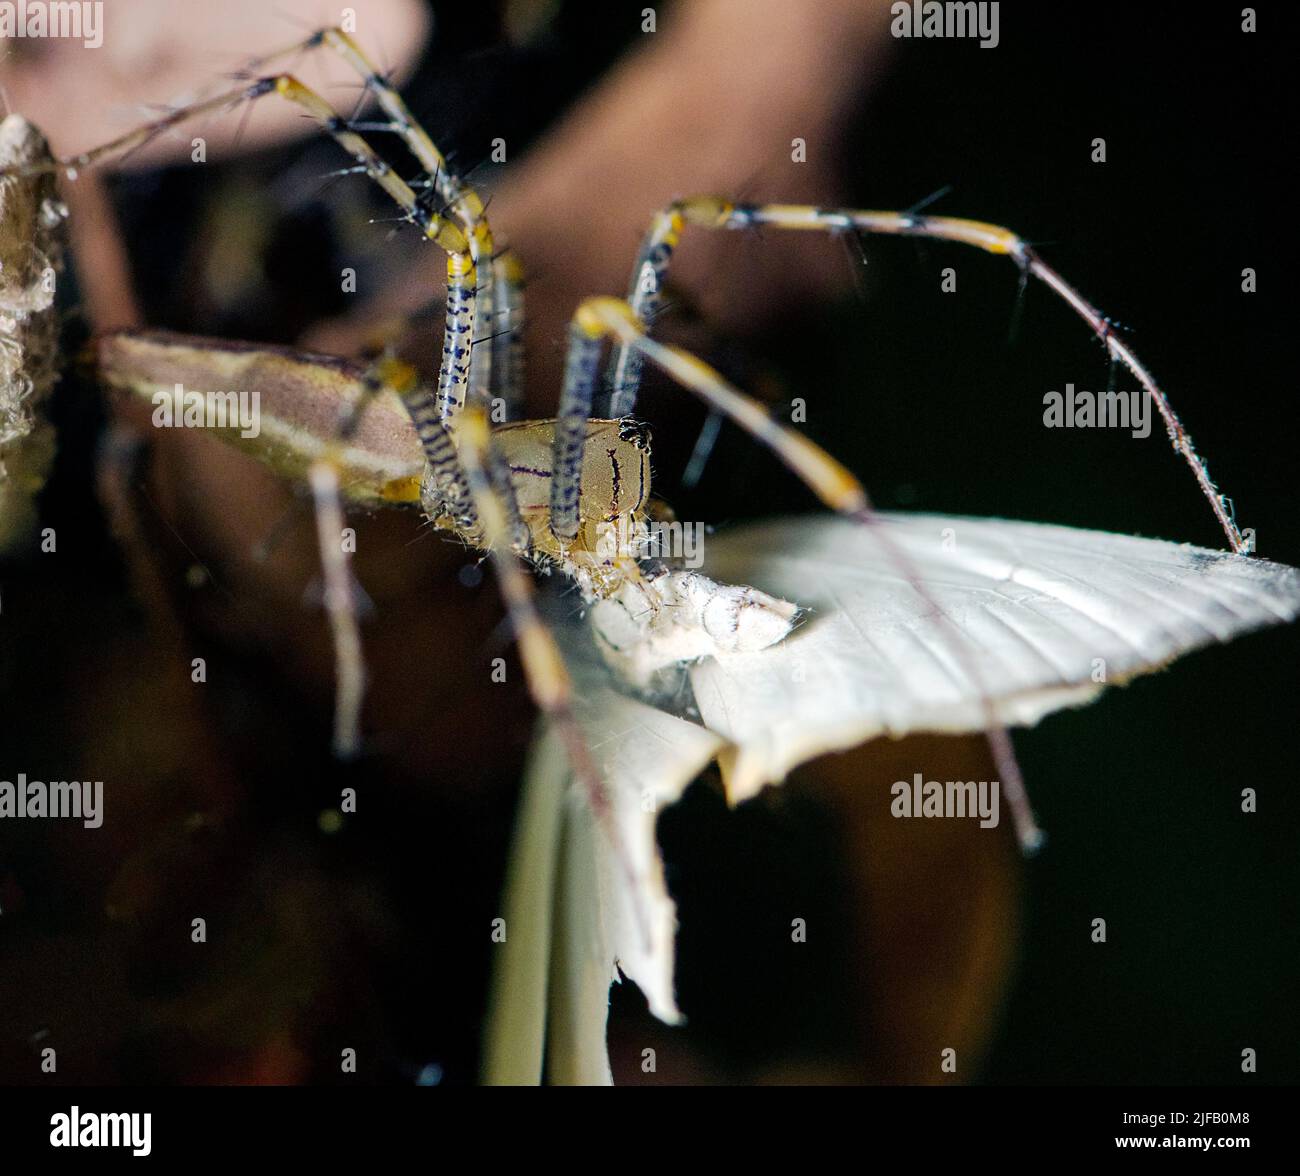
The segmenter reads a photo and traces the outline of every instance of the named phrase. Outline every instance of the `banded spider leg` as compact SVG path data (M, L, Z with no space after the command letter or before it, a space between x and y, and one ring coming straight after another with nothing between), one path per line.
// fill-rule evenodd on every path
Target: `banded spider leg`
M188 119L274 94L301 107L353 157L359 169L383 189L424 235L447 254L446 328L436 394L419 383L406 365L385 358L370 367L362 382L361 395L341 412L333 439L311 462L307 476L314 500L325 583L325 600L334 639L337 681L334 746L339 755L353 755L360 747L360 713L365 676L347 552L339 545L343 518L340 481L346 449L370 400L386 389L402 397L427 463L420 495L427 507L448 515L457 534L492 553L533 701L558 731L570 755L575 775L625 870L633 870L613 818L604 783L569 707L571 687L557 644L532 603L530 583L517 559L528 552L529 534L521 519L507 467L495 451L478 402L466 423L468 461L462 464L454 429L466 405L476 308L476 255L491 242L479 199L443 168L442 184L452 186L478 219L471 225L429 210L415 192L323 98L287 73L260 78L246 87L184 107L90 151L23 170L75 172L115 154L129 151ZM411 141L428 142L409 115ZM515 280L519 272L512 262L501 270ZM517 402L517 390L508 389L507 403ZM511 299L519 298L517 281Z
M323 98L288 73L262 77L246 86L182 107L89 151L22 169L23 173L64 172L74 179L78 170L133 150L186 121L274 94L300 107L346 150L361 170L391 197L411 222L446 253L446 323L436 399L421 389L408 389L405 398L449 510L468 528L473 527L473 509L464 475L455 459L455 449L445 424L465 404L476 317L476 252L491 237L483 217L468 231L457 218L430 211L408 183ZM334 744L339 755L350 756L359 751L359 717L364 688L364 671L346 552L339 549L340 517L338 451L329 447L313 464L308 478L317 508L325 583L325 602L334 639L338 684ZM406 114L403 125L409 124L404 140L422 147L427 138ZM392 93L371 68L367 71L368 85L384 95ZM454 177L441 181L464 192ZM406 111L399 97L386 98ZM341 422L341 441L346 439L346 422ZM468 206L482 208L476 196Z
M492 550L500 568L506 545L526 553L527 541L508 473L503 476L488 435L471 477L461 463L454 428L467 402L476 311L477 264L491 240L481 202L447 172L441 182L462 208L458 218L433 212L356 131L319 96L286 73L260 78L245 88L176 111L105 146L61 163L74 170L114 151L129 150L188 117L273 93L300 106L349 152L358 165L447 256L447 321L436 397L413 382L400 390L425 453L434 504L452 516L457 532ZM583 303L574 316L562 404L554 431L549 530L562 552L575 540L580 522L586 424L590 416L600 344L606 337L658 366L773 449L832 509L868 521L873 518L863 489L844 467L797 433L774 422L757 402L742 394L694 356L648 339L636 305L599 297ZM336 744L344 751L355 748L363 673L345 556L327 548L340 520L338 448L333 445L313 462L309 477L316 501L339 678ZM542 710L569 728L563 687L555 687L558 658L548 632L518 600L519 574L501 577L533 696ZM358 56L368 86L379 95L393 121L381 129L394 130L441 173L445 163L401 102ZM503 522L483 530L484 501L499 500ZM597 813L608 809L598 777L585 780ZM349 42L326 31L303 45L326 43L348 55ZM655 272L660 277L671 255L671 242L660 236ZM1022 804L1017 823L1026 844L1034 839L1032 819ZM637 293L643 301L657 292L657 281L640 281ZM676 212L666 219L674 235L685 220ZM575 769L584 777L582 753L575 753ZM1013 771L1005 771L1014 805Z
M682 233L687 226L715 229L742 229L759 227L835 233L854 232L939 239L965 244L992 254L1010 257L1020 269L1023 284L1030 275L1040 280L1068 304L1101 340L1111 360L1129 369L1160 412L1175 451L1183 455L1235 554L1249 554L1248 542L1234 520L1227 501L1211 480L1204 460L1194 450L1191 439L1162 389L1126 342L1113 330L1112 322L1040 258L1031 245L1009 229L985 222L910 212L818 208L810 206L770 204L738 204L716 197L695 197L674 202L654 215L639 251L629 284L628 302L645 321L652 320L661 302L664 282ZM641 363L633 348L624 343L610 367L610 414L615 415L634 411L640 379Z
M1219 492L1167 397L1127 343L1114 332L1110 321L1036 254L1035 250L1016 234L1000 226L971 220L909 212L830 210L808 206L737 204L709 196L676 201L655 215L640 248L629 283L628 302L634 322L650 321L660 308L665 277L685 226L737 229L765 226L787 229L920 236L954 241L1015 260L1024 282L1032 275L1048 286L1072 308L1099 337L1112 361L1130 370L1164 419L1172 447L1185 458L1235 554L1250 554L1250 544L1238 527L1226 497ZM865 498L847 511L871 528L879 544L932 611L944 620L944 637L980 694L986 721L986 735L1012 809L1019 838L1026 851L1035 849L1043 840L1030 807L1008 732L998 718L995 704L981 684L978 658L963 635L934 603L920 576L877 521ZM619 347L608 368L608 412L618 415L634 412L644 358L668 368L656 344L624 328L618 335ZM724 397L712 405L750 429L746 422L726 409ZM684 383L693 369L677 360Z

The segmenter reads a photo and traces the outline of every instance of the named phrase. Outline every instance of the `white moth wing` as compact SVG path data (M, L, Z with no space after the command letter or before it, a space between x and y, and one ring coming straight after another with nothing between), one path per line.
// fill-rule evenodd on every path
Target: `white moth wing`
M981 686L1008 723L1029 724L1058 708L1085 703L1101 690L1095 659L1105 659L1106 685L1163 666L1180 654L1300 614L1300 571L1264 561L1159 541L1017 522L918 515L884 515L881 523L946 618L949 632L869 529L836 518L787 519L753 525L710 538L706 571L721 581L749 585L806 607L804 622L781 642L759 652L705 658L689 669L703 725L670 715L620 693L607 670L570 628L564 644L575 682L575 710L605 779L632 880L573 784L566 757L552 734L537 746L527 779L505 904L511 926L537 929L502 944L489 1033L488 1081L539 1082L544 1052L552 1084L610 1082L605 1040L609 984L621 971L640 986L653 1013L670 1023L680 1019L673 993L675 918L655 840L656 819L710 761L719 759L732 802L745 799L807 759L888 733L973 731L984 727ZM971 643L978 685L952 650L958 638ZM527 1017L511 1016L526 988Z
M681 797L686 787L718 756L725 742L720 735L633 699L608 693L608 688L584 689L587 674L604 676L603 667L574 668L579 694L574 713L592 739L592 751L611 797L613 816L640 892L637 897L627 893L627 871L604 850L608 837L597 828L592 839L593 877L577 890L600 895L602 935L622 971L639 985L653 1014L670 1023L680 1019L673 995L673 945L676 927L675 908L667 892L655 832L658 815ZM593 821L585 797L572 792L570 821ZM606 981L615 978L608 954L604 960Z
M836 518L785 519L748 526L712 538L706 548L708 574L725 582L748 584L807 607L805 621L781 643L761 652L705 658L690 670L702 722L732 744L720 757L729 798L742 801L811 757L883 735L980 731L986 725L984 695L1007 725L1032 725L1051 711L1088 702L1107 685L1162 667L1185 652L1273 623L1291 621L1300 611L1300 571L1268 561L1161 541L1063 527L992 519L885 514L879 520L886 542L869 527ZM928 600L914 588L889 550L894 548L925 587Z
M637 984L654 1015L670 1024L682 1020L674 998L676 910L667 890L655 836L657 817L719 753L725 741L717 734L613 690L605 667L575 639L568 658L575 685L574 709L602 775L626 865L615 852L607 831L596 822L586 798L574 785L567 755L554 732L542 734L530 757L506 884L505 909L509 935L498 947L485 1047L484 1080L492 1085L540 1082L544 1057L549 1082L560 1085L602 1085L611 1081L605 1038L610 985L621 972Z

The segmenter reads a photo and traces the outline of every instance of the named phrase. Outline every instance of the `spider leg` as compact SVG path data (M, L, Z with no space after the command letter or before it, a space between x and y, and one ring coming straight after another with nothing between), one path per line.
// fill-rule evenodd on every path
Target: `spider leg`
M451 177L443 159L397 95L381 79L346 35L328 30L312 39L312 43L328 42L350 59L351 52L406 142L445 188L442 195L453 197L468 231L456 219L429 210L403 178L318 94L285 72L260 78L250 84L183 107L100 146L71 157L0 170L0 175L64 172L74 179L77 171L142 146L156 136L191 119L273 94L298 106L323 127L423 233L447 253L446 327L436 397L393 367L376 372L362 401L387 383L403 397L429 464L427 483L434 508L450 512L459 531L472 539L480 534L476 502L457 454L451 427L466 403L476 312L477 256L485 256L493 263L490 232L478 196ZM342 755L355 753L359 743L359 720L365 674L347 556L341 541L343 518L340 491L341 446L359 419L362 402L341 423L335 441L313 461L307 477L314 497L325 584L325 599L334 639L337 673L335 748ZM515 506L507 512L502 531L525 543L527 534ZM488 465L490 481L510 492L508 469L495 462ZM518 271L503 258L503 268L515 279Z
M447 253L446 325L436 396L417 383L410 372L388 359L372 370L361 400L340 423L336 441L312 463L307 477L313 493L325 585L325 602L333 635L337 678L334 746L339 755L353 755L358 748L365 673L347 553L341 541L344 519L340 498L340 446L354 430L366 400L385 385L401 394L428 462L426 507L450 514L458 531L474 542L483 536L478 505L458 456L451 428L466 403L476 316L477 256L500 264L517 292L519 272L511 257L492 258L490 233L477 195L454 180L441 157L395 93L384 84L376 94L419 159L443 186L442 196L460 210L461 221L430 211L406 182L320 96L287 73L260 78L248 86L183 108L88 152L43 166L44 171L74 171L134 148L192 117L274 94L303 108L349 153L363 171L391 197L421 231ZM483 465L490 485L496 487L490 501L508 503L499 532L527 545L527 535L503 464L490 459ZM368 71L368 85L376 87L378 74ZM537 645L536 636L524 639L531 648ZM572 723L565 742L574 744Z
M462 464L481 523L484 546L489 550L533 701L559 735L565 747L575 777L585 793L596 822L603 829L634 896L633 905L641 934L649 947L651 933L649 920L640 900L642 886L621 833L609 791L572 708L572 683L556 641L536 608L531 580L511 543L512 530L517 526L518 510L507 472L504 482L493 470L503 468L493 451L488 421L480 409L472 408L463 415L458 431Z
M663 306L663 291L669 266L686 222L682 208L675 203L656 213L639 249L633 268L627 296L628 303L643 322L651 324ZM609 398L608 411L611 418L629 415L634 411L642 374L643 360L639 351L628 345L619 345L608 371Z
M506 404L508 418L517 415L522 396L522 334L524 319L521 265L509 252L498 253L482 198L454 170L394 87L347 32L335 27L323 29L302 41L256 59L247 66L260 71L274 62L323 45L335 53L360 76L366 89L373 94L389 120L384 128L399 136L430 179L437 196L464 229L477 273L478 318L484 325L484 336L494 341L473 351L470 370L470 394L478 403L487 404L498 388Z
M353 38L339 28L327 28L309 38L305 47L321 44L334 51L359 74L389 119L388 129L399 136L430 178L438 197L465 230L477 277L478 313L488 332L493 332L496 277L495 244L483 202L476 191L459 178L402 98L370 60ZM470 394L478 403L488 403L492 394L493 347L484 346L473 351L470 366Z
M334 440L309 466L308 483L312 493L324 586L324 601L334 645L336 682L333 746L336 755L346 760L360 751L360 720L366 682L363 648L355 605L349 550L341 540L345 522L340 485L343 447L354 437L365 410L377 395L387 388L400 394L415 425L431 469L447 471L446 449L454 462L455 452L446 427L438 417L433 396L415 383L413 370L397 361L384 358L369 366L362 379L360 395L342 412ZM456 481L454 466L450 487L440 498L440 506L453 512L461 524L472 529L475 523L463 477ZM429 452L439 455L441 464L435 466Z
M576 315L570 325L564 377L554 433L549 518L550 532L565 546L577 537L581 522L581 479L588 427L600 356L606 332L603 323Z
M765 444L833 510L852 515L866 507L866 495L856 478L827 452L801 434L774 421L761 403L738 390L707 364L683 348L661 343L648 337L643 322L628 302L610 297L594 297L583 302L575 313L570 330L570 368L566 372L565 391L570 392L570 377L575 375L588 347L598 347L605 337L638 353ZM563 455L558 444L563 431L557 426L555 478L558 484L566 472L559 467ZM574 396L581 394L581 379L574 378Z
M341 502L339 464L332 448L329 453L315 460L309 470L308 479L313 499L324 586L324 605L329 619L335 658L335 705L332 749L337 757L345 759L354 757L360 750L360 718L366 683L366 674L348 550L343 541L345 520Z
M458 456L450 427L440 414L438 400L416 380L414 370L397 360L381 359L365 372L360 395L343 412L334 442L309 467L308 482L312 490L325 588L324 598L334 643L336 674L334 750L342 759L354 756L360 750L360 716L365 688L365 669L347 549L340 539L344 526L340 481L342 448L354 435L367 405L385 388L400 394L416 430L428 464L426 510L450 513L459 532L479 543L491 542L481 526L470 483ZM486 468L495 501L503 504L502 532L515 547L527 552L529 533L520 514L507 467L494 452L489 452Z
M433 516L444 513L451 517L456 531L477 544L482 541L482 530L477 510L465 470L459 458L451 422L441 412L441 400L419 381L414 369L399 360L390 359L381 361L380 367L386 384L401 397L421 445L427 466L420 494L427 514Z
M447 304L443 351L436 399L421 389L403 393L427 456L439 500L471 534L475 521L469 491L457 463L449 426L465 403L475 317L475 263L466 234L456 222L426 209L406 182L319 95L286 73L262 78L245 87L184 107L95 149L67 159L42 162L35 171L74 171L139 146L163 131L208 112L274 94L301 107L345 149L372 180L382 187L421 231L447 253ZM340 437L311 465L308 478L314 499L325 586L325 601L334 641L337 681L334 748L340 755L353 755L359 747L359 720L365 677L348 560L341 540L343 517L339 486L339 444L359 417L359 410L340 424Z
M1161 414L1174 449L1184 457L1235 553L1248 553L1249 545L1234 521L1224 498L1209 476L1205 461L1196 454L1189 436L1163 390L1106 317L1039 257L1029 244L1009 229L985 222L906 211L831 210L810 206L767 204L737 204L710 196L676 201L655 215L637 257L627 299L642 321L650 321L659 305L665 276L683 230L687 225L718 229L741 229L759 226L838 233L846 231L950 240L1014 260L1023 274L1036 277L1062 298L1102 341L1112 362L1121 364L1132 373ZM634 347L623 342L611 366L610 416L626 415L634 409L642 368Z
M1028 852L1037 849L1043 839L1032 812L1008 734L984 685L976 657L962 633L938 606L915 568L882 526L861 484L846 468L813 442L772 419L762 404L733 387L716 370L684 349L650 340L642 322L628 302L606 296L585 300L574 315L570 359L578 352L577 333L599 341L605 337L635 351L769 447L828 507L870 528L886 554L938 618L943 619L947 641L979 695L984 710L986 733L1022 847Z
M504 402L506 420L512 420L523 416L525 382L526 378L524 334L526 321L524 295L525 269L514 253L508 252L493 257L494 302L497 324L491 327L494 379Z
M314 119L394 201L425 238L440 246L447 253L447 317L439 382L439 409L444 418L453 418L465 403L475 318L477 276L470 239L456 219L429 210L402 177L319 95L288 73L262 77L247 86L183 107L95 148L76 155L26 166L0 169L0 175L64 172L74 179L78 170L137 148L170 129L196 117L273 94L298 106Z
M349 568L350 546L343 543L343 497L369 505L423 503L428 513L447 516L457 531L473 542L479 534L477 516L457 456L451 428L440 416L434 391L419 383L414 367L385 355L365 368L285 349L149 332L111 332L99 338L97 350L100 376L108 385L135 396L151 397L160 384L178 383L205 398L234 382L257 399L263 443L253 452L282 473L305 479L312 493L327 612L334 645L336 678L334 750L344 758L358 752L365 677L353 582ZM400 406L376 403L381 394L399 400Z

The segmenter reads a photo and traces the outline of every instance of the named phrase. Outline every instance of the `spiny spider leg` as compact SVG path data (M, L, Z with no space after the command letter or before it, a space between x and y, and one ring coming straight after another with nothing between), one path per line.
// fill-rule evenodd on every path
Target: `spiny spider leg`
M477 272L478 317L490 342L474 351L470 371L471 396L479 403L487 404L498 387L506 405L508 419L516 416L522 401L523 270L511 253L498 253L482 199L454 170L402 98L349 34L336 27L323 29L294 44L255 59L244 68L260 71L272 62L323 46L333 51L359 75L390 121L376 128L396 133L429 177L439 198L465 231Z
M476 276L470 238L456 222L426 208L405 181L321 98L290 75L280 74L171 113L97 149L44 168L72 172L112 153L131 150L190 117L275 93L303 108L337 140L422 231L448 253L448 301L447 330L437 398L406 396L417 431L432 468L437 497L481 513L484 501L494 501L501 516L490 524L498 536L508 536L516 525L495 494L476 493L459 460L450 427L465 403L473 325ZM687 352L651 341L630 305L614 299L595 299L581 305L574 319L576 329L596 340L607 335L660 367L765 442L832 508L869 523L875 521L864 494L851 474L811 442L773 422L761 406L726 383L717 373ZM354 646L349 618L350 584L346 584L346 562L340 566L331 552L325 555L337 649L346 660ZM324 459L315 467L313 485L319 501L337 501L338 481L336 459ZM584 771L591 758L575 725L561 723L577 772L599 783L599 774ZM356 697L359 657L340 668L340 684L348 684L349 699ZM491 490L493 462L485 455L479 463L485 485ZM545 693L545 678L533 675L540 695L550 704L556 701ZM528 658L537 663L538 638L520 636L531 643ZM563 459L563 429L557 429L557 458ZM1033 820L1016 817L1023 839ZM324 537L332 516L327 508L320 526ZM463 529L473 533L472 516L461 515ZM995 751L1007 742L990 732ZM566 480L562 459L557 469L558 481ZM568 476L580 479L581 470L570 470ZM504 553L504 541L494 545Z
M480 534L477 515L448 425L442 420L435 397L417 381L413 368L385 356L370 365L362 378L361 393L341 414L334 440L309 468L308 481L313 496L324 583L324 603L330 622L335 654L336 684L333 747L339 758L351 758L360 751L360 719L366 679L361 638L355 607L348 551L341 541L344 524L340 485L343 449L354 436L365 409L386 388L400 395L414 426L429 465L433 500L456 519L458 527L468 535ZM514 505L513 491L507 486L508 501Z
M739 229L765 225L783 229L834 232L850 231L942 239L962 243L993 254L1011 257L1025 274L1033 275L1054 291L1086 322L1104 345L1112 362L1121 363L1133 374L1161 414L1174 449L1183 455L1235 553L1248 554L1251 548L1228 509L1227 502L1209 476L1205 461L1196 454L1190 438L1164 392L1128 345L1116 333L1111 322L1036 254L1029 244L1008 229L985 222L908 212L821 209L813 206L736 204L719 198L699 197L675 202L656 214L641 246L630 283L628 301L642 319L649 322L660 301L664 278L685 225L719 229ZM623 344L611 366L610 416L626 415L634 410L640 377L640 364L631 345Z
M74 178L77 170L143 145L166 130L203 114L274 94L305 109L391 197L424 234L447 253L447 316L436 402L424 389L409 390L403 395L433 471L437 496L469 532L475 525L471 497L447 426L465 404L475 307L475 266L465 233L455 221L425 209L412 190L361 136L352 131L327 102L290 75L280 74L178 110L85 153L22 168L24 174L64 171ZM325 602L334 639L337 683L335 746L340 755L354 754L359 744L359 714L364 688L364 673L347 556L340 541L343 514L340 502L337 446L333 446L313 464L308 476L316 506L325 584Z
M451 422L442 411L441 401L420 383L414 369L399 360L386 359L381 361L377 369L383 384L401 397L421 445L428 468L426 483L431 489L430 513L437 509L445 510L455 521L457 531L470 540L479 541L482 537L482 528L474 498L458 453Z
M482 199L453 169L402 99L348 34L335 27L321 31L308 41L308 48L317 42L335 51L361 76L391 121L390 129L400 136L432 181L439 197L465 228L478 274L479 318L489 336L498 330L495 319L504 316L507 335L522 326L522 289L519 282L517 262L496 256L496 246ZM503 336L501 346L489 344L474 351L471 366L471 393L479 403L486 404L493 394L494 355L508 348L509 339ZM504 395L510 409L517 408L520 391L506 384ZM499 378L510 376L510 365L504 362Z
M355 606L349 551L340 540L345 526L340 487L341 455L344 447L354 436L362 415L374 398L389 385L382 360L370 366L363 378L361 395L342 412L334 442L311 464L307 476L313 499L324 586L324 603L330 623L335 656L335 708L332 746L338 758L354 758L361 746L360 721L366 683L363 649Z
M640 317L627 301L611 297L593 297L582 302L573 316L570 332L570 363L566 369L566 390L575 395L583 382L576 378L570 388L570 375L586 368L593 343L597 347L607 338L640 354L766 445L833 510L852 515L866 505L866 494L852 473L813 441L773 420L764 406L726 381L716 370L683 348L662 344L650 338ZM551 500L564 502L576 489L567 484L573 473L566 466L566 451L560 448L566 431L557 428L554 466L556 486Z
M633 911L647 951L652 947L650 924L640 897L644 890L622 836L604 777L592 756L587 740L572 710L572 683L557 643L535 606L531 579L512 546L511 537L520 525L507 470L504 484L492 467L502 468L493 454L488 420L480 409L472 408L464 414L458 431L464 468L482 526L484 545L490 552L533 702L562 739L575 777L583 789L596 822L603 829L633 897Z
M361 637L356 611L349 553L342 540L345 524L340 495L339 463L336 454L332 451L313 461L307 477L313 498L324 588L323 599L330 625L335 657L335 705L333 731L333 751L340 759L349 759L357 755L361 748L360 718L366 683L366 675Z
M110 157L128 153L168 130L196 117L274 94L302 108L340 144L373 181L383 189L427 239L440 246L447 254L447 317L439 379L439 407L443 417L454 417L466 400L470 351L475 322L476 270L468 236L456 220L427 209L409 185L392 168L321 96L287 73L261 78L249 85L179 109L86 152L33 165L0 169L0 175L64 172L74 179L78 170Z
M552 534L563 544L573 543L579 532L581 521L581 478L592 403L605 331L575 316L570 325L561 397L557 413L552 451L549 526Z
M628 302L607 296L586 299L575 313L570 332L569 364L566 369L565 393L575 410L581 397L589 395L600 342L606 338L636 352L768 446L830 508L870 528L888 556L930 608L950 626L943 631L980 698L986 720L986 735L1023 849L1032 853L1044 840L1031 810L1010 740L967 641L933 599L920 576L882 526L861 484L845 467L807 438L773 420L762 404L732 386L716 370L686 350L650 339L639 316ZM552 504L579 500L581 469L573 471L562 443L563 431L557 426L553 464Z

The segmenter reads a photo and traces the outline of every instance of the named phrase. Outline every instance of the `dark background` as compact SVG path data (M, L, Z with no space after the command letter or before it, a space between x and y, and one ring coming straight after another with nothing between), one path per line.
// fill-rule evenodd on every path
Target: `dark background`
M1000 47L938 41L906 42L857 118L846 160L850 202L859 207L906 208L947 184L954 190L931 210L1008 224L1118 323L1170 396L1264 557L1300 564L1294 483L1294 391L1284 384L1284 250L1290 52L1279 6L1258 6L1262 33L1242 35L1239 6L1002 4ZM977 1079L986 1083L1200 1083L1300 1081L1297 948L1296 634L1293 629L1242 639L1017 736L1017 746L1049 847L1025 869L1021 959L1003 1000L989 1006L994 1034ZM807 314L815 345L794 350L775 337L720 340L712 357L740 381L757 377L810 405L808 431L861 474L880 506L1058 522L1220 546L1223 537L1157 422L1145 442L1118 431L1044 430L1041 396L1067 382L1100 391L1108 379L1104 354L1082 323L1038 284L1029 288L1015 344L1007 343L1018 279L1010 262L937 243L871 241L859 291ZM374 829L325 846L300 832L341 778L324 755L320 709L284 707L288 739L240 762L250 796L238 854L218 854L195 885L218 885L222 866L304 861L321 907L363 893L345 917L310 920L327 973L344 960L357 974L324 987L329 1017L367 1033L384 1059L378 1080L405 1081L431 1060L453 1081L471 1081L488 953L446 961L440 947L492 918L509 829L510 789L468 802L400 793ZM790 893L829 922L841 913L832 819L802 792L731 815L706 781L660 827L683 927L680 987L691 1046L717 1073L740 1078L774 1052L836 1051L841 1008L856 998L831 947L799 974L753 947L755 926ZM439 37L407 98L462 162L482 158L494 133L522 142L543 129L639 35L640 4L564 4L547 41L522 56L500 49L489 20L466 28L453 5L437 4ZM216 309L187 302L181 256L205 195L190 175L174 170L118 181L114 187L150 322L228 336L285 340L332 312L340 245L321 202L289 200L267 244L267 304ZM44 620L6 637L5 763L40 762L69 739L49 700L75 688L82 584L29 561L6 568L6 599L46 605ZM26 966L57 937L93 972L100 932L65 912L79 893L56 846L19 844L4 830L8 886L56 892L0 945L0 974L15 986L2 1076L24 1082L32 1067L24 1037L74 997ZM208 1080L224 1071L176 1062L188 1045L181 1031L141 1027L136 1001L193 985L184 966L152 966L147 934L126 952L117 1038L101 1044L89 1080ZM60 392L65 444L44 513L87 546L86 566L109 596L94 627L135 616L88 481L96 437L93 396L75 388ZM811 500L747 440L726 430L699 487L670 492L679 515L721 522L811 508ZM661 490L674 485L701 414L653 389L645 413L681 412L656 451ZM311 147L247 164L253 177L318 166ZM615 993L615 1018L638 1019L640 998L628 985ZM1238 1057L1246 1045L1259 1051L1259 1075L1244 1079ZM957 268L958 294L939 294L939 269ZM1108 946L1088 942L1092 918L1108 919ZM1243 817L1238 794L1256 787L1260 812ZM772 35L798 36L800 4L791 2L789 24ZM1258 270L1259 293L1240 292L1244 266ZM1108 163L1089 162L1095 136L1106 138ZM302 1077L329 1080L329 1063L317 1060Z

